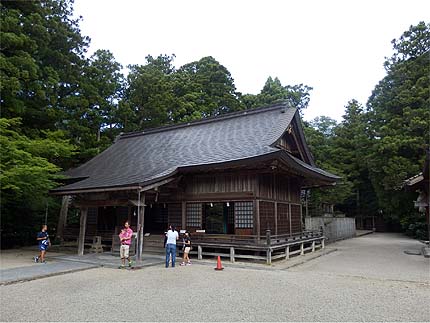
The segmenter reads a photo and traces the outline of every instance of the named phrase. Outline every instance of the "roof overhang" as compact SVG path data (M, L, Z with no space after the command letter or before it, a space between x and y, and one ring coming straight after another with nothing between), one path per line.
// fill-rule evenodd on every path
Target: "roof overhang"
M141 183L136 183L122 186L102 187L95 187L79 189L62 189L61 187L50 191L50 194L55 195L73 195L91 193L98 193L118 191L138 191L143 192L155 189L161 186L170 183L176 179L177 170L167 175L151 180Z
M150 180L139 183L132 183L128 185L105 187L93 187L78 189L67 189L67 185L63 190L61 187L50 191L51 195L70 195L118 191L129 191L133 190L142 192L151 190L171 182L177 178L177 174L191 173L213 171L231 169L252 168L259 164L268 164L275 160L282 165L285 170L305 179L305 188L335 185L340 178L339 177L312 166L294 157L284 150L278 150L272 152L248 158L218 163L202 164L192 165L179 167L165 176L161 176Z

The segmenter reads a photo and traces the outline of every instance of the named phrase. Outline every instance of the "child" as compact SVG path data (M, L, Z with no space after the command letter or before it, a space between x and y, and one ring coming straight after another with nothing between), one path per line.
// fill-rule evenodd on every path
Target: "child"
M49 246L51 245L47 231L47 225L43 225L42 228L41 233L40 231L37 235L37 240L39 244L39 249L40 253L39 256L34 257L34 262L38 263L40 259L40 262L45 264L45 258L46 252Z
M191 249L191 242L188 230L186 233L185 231L185 236L183 239L184 246L183 261L180 265L183 266L187 265L191 265L191 262L189 258L189 253Z

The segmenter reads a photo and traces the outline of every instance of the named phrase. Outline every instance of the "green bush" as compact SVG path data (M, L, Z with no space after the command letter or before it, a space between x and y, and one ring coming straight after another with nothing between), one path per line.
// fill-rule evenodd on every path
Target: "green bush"
M406 217L401 220L401 224L404 231L406 235L410 236L416 239L427 240L428 238L428 228L427 226L425 217L421 215L416 214L416 215L410 217Z

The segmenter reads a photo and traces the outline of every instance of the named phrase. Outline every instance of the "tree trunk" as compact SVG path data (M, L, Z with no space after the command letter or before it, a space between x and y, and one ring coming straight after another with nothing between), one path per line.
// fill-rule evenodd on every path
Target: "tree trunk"
M71 197L70 195L64 195L62 199L62 203L57 228L56 236L61 242L62 243L64 239L63 236L64 232L64 228L67 221L68 208L70 203Z

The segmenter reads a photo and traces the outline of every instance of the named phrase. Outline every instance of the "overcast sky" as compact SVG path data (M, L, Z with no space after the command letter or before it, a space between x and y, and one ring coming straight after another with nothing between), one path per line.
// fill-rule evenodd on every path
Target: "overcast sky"
M266 0L262 1L228 0L207 1L203 0L167 0L157 1L135 0L75 0L75 14L83 16L81 24L82 34L91 37L90 54L98 49L109 49L123 66L130 64L144 64L146 55L176 54L174 63L176 67L211 55L230 71L239 92L256 94L260 92L268 76L279 77L283 85L305 84L313 87L310 104L303 116L307 121L324 114L340 121L348 101L354 98L364 105L374 87L386 75L383 66L384 58L393 54L391 40L400 37L402 33L420 21L430 22L430 0L373 0L347 1L307 0L286 1Z

